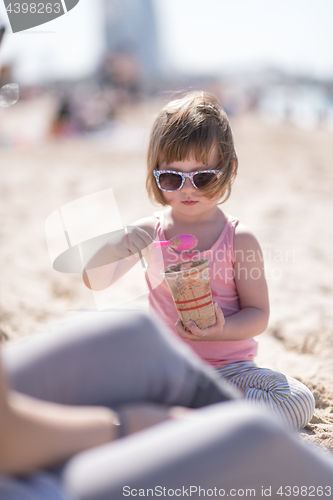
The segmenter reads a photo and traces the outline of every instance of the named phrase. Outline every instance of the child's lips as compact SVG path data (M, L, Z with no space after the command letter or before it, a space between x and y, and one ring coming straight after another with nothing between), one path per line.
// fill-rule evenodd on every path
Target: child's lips
M185 200L181 202L184 204L190 206L195 204L198 203L197 201L193 200Z

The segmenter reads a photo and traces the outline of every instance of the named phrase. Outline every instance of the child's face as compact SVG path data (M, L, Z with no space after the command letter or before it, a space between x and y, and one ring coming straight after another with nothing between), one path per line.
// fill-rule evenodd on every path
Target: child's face
M219 197L211 199L205 197L203 190L196 189L192 184L189 178L186 178L184 185L180 190L172 192L163 191L163 196L165 200L172 208L176 212L180 215L197 216L212 210L216 207ZM201 162L197 162L195 158L191 156L184 161L177 161L167 164L163 161L159 162L159 170L171 170L183 172L192 172L200 170L216 169L219 159L218 151L216 146L214 146L208 158L208 164L204 164Z

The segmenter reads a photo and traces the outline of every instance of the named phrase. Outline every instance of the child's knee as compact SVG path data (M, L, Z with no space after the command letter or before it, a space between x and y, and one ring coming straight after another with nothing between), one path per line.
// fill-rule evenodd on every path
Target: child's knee
M315 400L313 395L309 388L299 381L295 379L288 377L288 381L290 385L291 389L291 398L294 404L294 409L296 416L296 423L298 428L302 428L306 426L310 421L314 413L315 405Z

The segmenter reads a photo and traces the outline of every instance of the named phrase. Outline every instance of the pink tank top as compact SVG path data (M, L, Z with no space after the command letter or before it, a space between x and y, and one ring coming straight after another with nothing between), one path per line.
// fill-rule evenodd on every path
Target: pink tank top
M253 359L257 352L257 342L254 338L238 341L192 341L179 337L174 328L178 315L177 311L167 284L161 277L160 271L169 265L181 262L185 258L168 247L164 247L153 250L151 256L151 261L146 273L146 278L149 290L149 303L151 308L160 316L163 321L176 336L186 343L206 362L215 367L223 366L235 362ZM233 275L234 256L233 249L233 240L235 228L239 220L227 215L227 222L220 236L211 249L203 252L195 252L191 258L210 258L210 277L213 299L221 308L225 317L232 315L240 310L239 299ZM163 225L163 212L154 213L157 219L155 240L165 240Z

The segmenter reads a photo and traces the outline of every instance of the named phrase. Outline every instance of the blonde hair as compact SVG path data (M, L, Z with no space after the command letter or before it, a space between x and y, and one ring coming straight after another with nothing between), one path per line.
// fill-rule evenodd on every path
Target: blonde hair
M237 174L238 161L234 146L233 138L228 118L217 98L208 92L201 91L189 92L180 99L171 101L161 110L154 123L151 131L147 157L147 173L146 188L151 201L167 205L162 192L158 187L153 174L153 170L158 167L160 160L169 164L175 161L184 161L194 156L197 162L208 164L208 159L213 147L216 146L219 154L218 164L213 168L222 171L221 177L213 181L204 191L207 198L213 198L218 197L220 203L225 202L230 196L232 184Z

